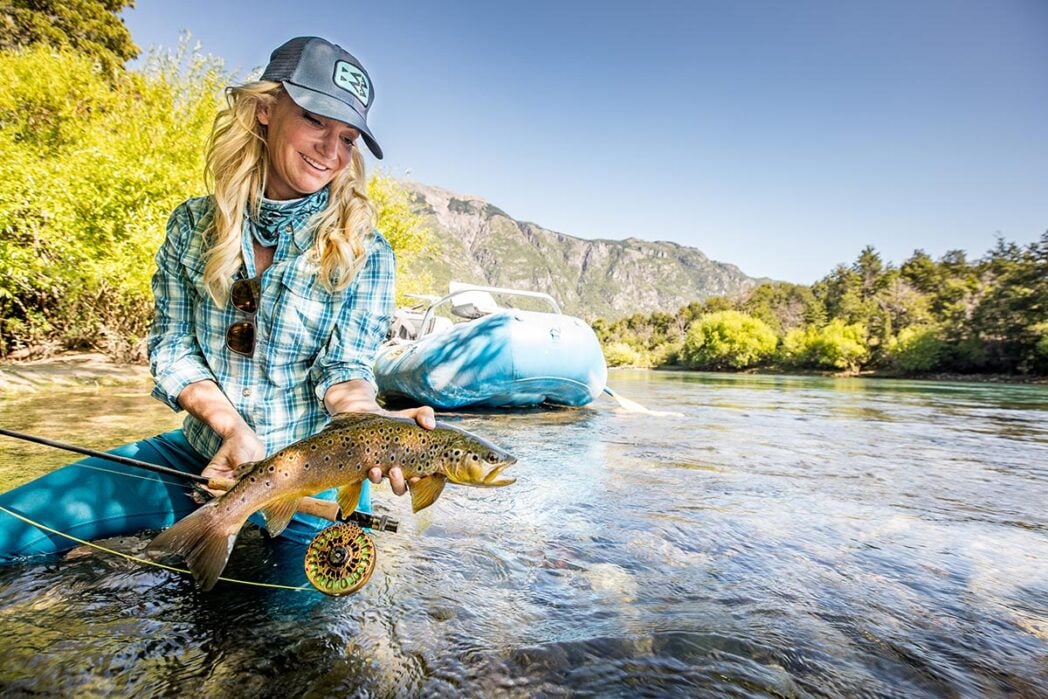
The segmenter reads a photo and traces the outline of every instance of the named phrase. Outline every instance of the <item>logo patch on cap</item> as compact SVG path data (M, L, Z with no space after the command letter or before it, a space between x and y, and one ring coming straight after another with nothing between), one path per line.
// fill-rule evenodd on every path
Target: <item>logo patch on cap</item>
M345 61L340 60L335 63L334 81L336 85L352 93L364 104L365 108L369 106L372 92L369 78L358 67Z

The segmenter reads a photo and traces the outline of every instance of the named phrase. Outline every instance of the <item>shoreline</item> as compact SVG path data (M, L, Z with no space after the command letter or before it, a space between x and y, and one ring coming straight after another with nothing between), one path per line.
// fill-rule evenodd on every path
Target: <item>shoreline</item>
M104 354L96 352L65 352L40 359L8 361L0 362L0 393L28 393L60 387L94 385L98 387L147 384L151 378L148 365L121 363Z
M6 361L0 362L0 394L7 393L33 392L55 387L93 385L97 386L138 385L149 383L152 377L146 364L121 363L100 352L65 352L40 359ZM763 368L744 371L720 372L708 372L726 374L804 376L832 378L854 378L887 379L959 383L979 383L1048 386L1048 377L1040 376L989 374L962 374L944 373L913 375L905 375L873 370L854 373L807 370L784 371L773 368ZM656 367L645 370L672 372L693 371L679 367ZM637 367L610 367L614 369L641 369Z

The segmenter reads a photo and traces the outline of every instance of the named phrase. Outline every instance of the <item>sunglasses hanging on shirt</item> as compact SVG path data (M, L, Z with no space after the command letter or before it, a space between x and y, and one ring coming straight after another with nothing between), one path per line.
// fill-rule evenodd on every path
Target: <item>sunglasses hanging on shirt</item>
M254 319L258 309L261 290L261 285L259 276L248 279L239 279L234 282L230 291L230 301L236 310L248 315L247 319L234 322L226 330L226 345L233 352L250 358L254 353L256 338L256 325Z

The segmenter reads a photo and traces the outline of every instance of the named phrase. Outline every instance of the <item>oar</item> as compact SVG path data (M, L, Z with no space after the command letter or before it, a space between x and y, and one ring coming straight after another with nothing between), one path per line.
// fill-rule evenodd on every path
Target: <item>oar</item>
M629 412L646 414L656 416L674 416L679 417L684 416L679 412L653 411L638 403L623 396L606 385L602 391L607 394L617 401L621 408Z
M0 435L2 435L119 463L204 484L212 490L227 491L235 485L235 479L211 478L202 475L189 473L139 460L60 442L0 427ZM331 521L340 521L340 510L337 502L304 496L298 502L297 511ZM398 523L384 516L378 517L358 511L344 518L364 526L383 531L397 532Z

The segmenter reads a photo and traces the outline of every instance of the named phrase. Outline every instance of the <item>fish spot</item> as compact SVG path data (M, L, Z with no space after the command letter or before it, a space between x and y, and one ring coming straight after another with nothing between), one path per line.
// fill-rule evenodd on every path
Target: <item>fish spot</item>
M274 465L270 465L267 470L268 470L268 472L272 473L275 471L275 467Z

